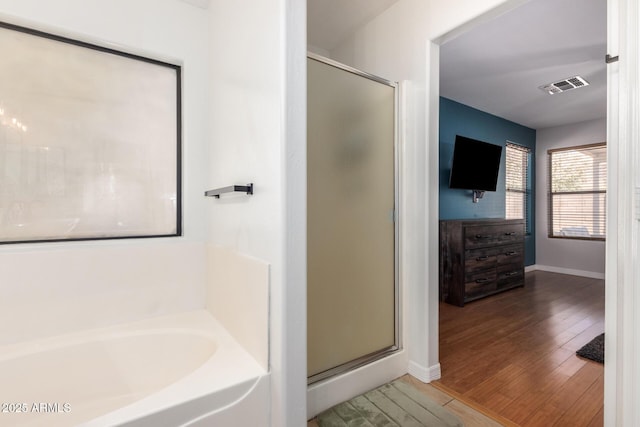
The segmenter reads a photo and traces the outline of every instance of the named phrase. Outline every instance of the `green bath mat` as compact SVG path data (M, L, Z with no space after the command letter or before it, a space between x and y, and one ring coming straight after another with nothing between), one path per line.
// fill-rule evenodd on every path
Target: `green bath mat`
M430 399L410 385L399 380L390 383L340 404L320 414L317 419L320 427L442 427L463 427L464 425L457 417Z

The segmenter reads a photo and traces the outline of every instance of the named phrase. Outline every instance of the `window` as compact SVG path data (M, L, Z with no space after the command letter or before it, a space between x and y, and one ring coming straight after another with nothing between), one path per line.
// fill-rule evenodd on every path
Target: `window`
M3 56L0 73L0 244L33 242L178 236L181 232L180 158L181 154L181 66L0 22L0 50Z
M606 143L552 150L548 150L549 160L549 203L548 207L549 225L549 237L597 240L605 240L607 168L606 159Z
M528 235L531 231L531 206L531 184L530 167L531 149L507 141L506 149L506 219L525 219L525 231Z

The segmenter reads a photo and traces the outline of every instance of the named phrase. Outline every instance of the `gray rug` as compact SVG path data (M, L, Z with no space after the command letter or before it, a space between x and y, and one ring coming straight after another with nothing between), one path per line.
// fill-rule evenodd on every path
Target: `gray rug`
M382 427L464 427L463 423L453 414L431 400L412 386L399 380L390 383L348 401L335 406L319 415L317 420L320 427L343 427L347 426Z
M602 333L584 346L576 352L578 356L592 360L604 364L604 352L605 348L604 341L604 333Z

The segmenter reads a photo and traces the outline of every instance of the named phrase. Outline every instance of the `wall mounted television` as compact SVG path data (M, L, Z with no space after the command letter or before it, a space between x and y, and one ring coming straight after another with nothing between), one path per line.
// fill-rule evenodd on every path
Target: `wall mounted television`
M456 135L449 187L456 189L464 189L482 191L496 191L497 181L500 165L502 150L502 146L489 143L458 135Z

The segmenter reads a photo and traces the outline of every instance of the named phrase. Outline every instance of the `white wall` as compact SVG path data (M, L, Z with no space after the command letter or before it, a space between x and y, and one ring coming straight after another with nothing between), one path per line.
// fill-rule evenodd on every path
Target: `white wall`
M309 52L322 56L329 58L331 54L329 50L313 45L309 44L307 46L308 53Z
M280 78L282 55L280 51L278 27L282 11L270 0L229 2L213 1L211 9L211 51L212 65L209 78L211 82L210 97L211 111L208 118L210 123L208 173L205 180L207 189L254 182L254 195L228 195L217 200L212 198L207 200L207 209L210 228L208 236L211 243L266 260L280 270L282 263L282 225L283 181L281 104L282 83Z
M306 179L305 122L306 118L305 53L305 3L297 0L214 0L211 4L211 47L212 68L209 75L211 103L207 186L211 188L254 182L254 196L229 195L218 200L208 199L209 242L221 248L262 260L270 265L270 366L272 373L272 426L299 426L305 422L306 358L306 285L305 277L306 249Z
M553 239L548 237L548 156L547 151L551 149L597 143L606 141L606 118L579 123L537 130L536 151L536 265L539 269L604 278L605 266L605 242L564 239Z
M184 237L170 238L36 244L0 245L0 294L0 343L11 342L88 327L105 325L204 306L205 257L204 242L206 237L205 204L202 195L205 171L204 157L206 140L207 81L208 53L206 48L209 22L206 11L175 0L51 0L46 2L35 0L0 0L2 20L109 46L183 65L183 203Z

